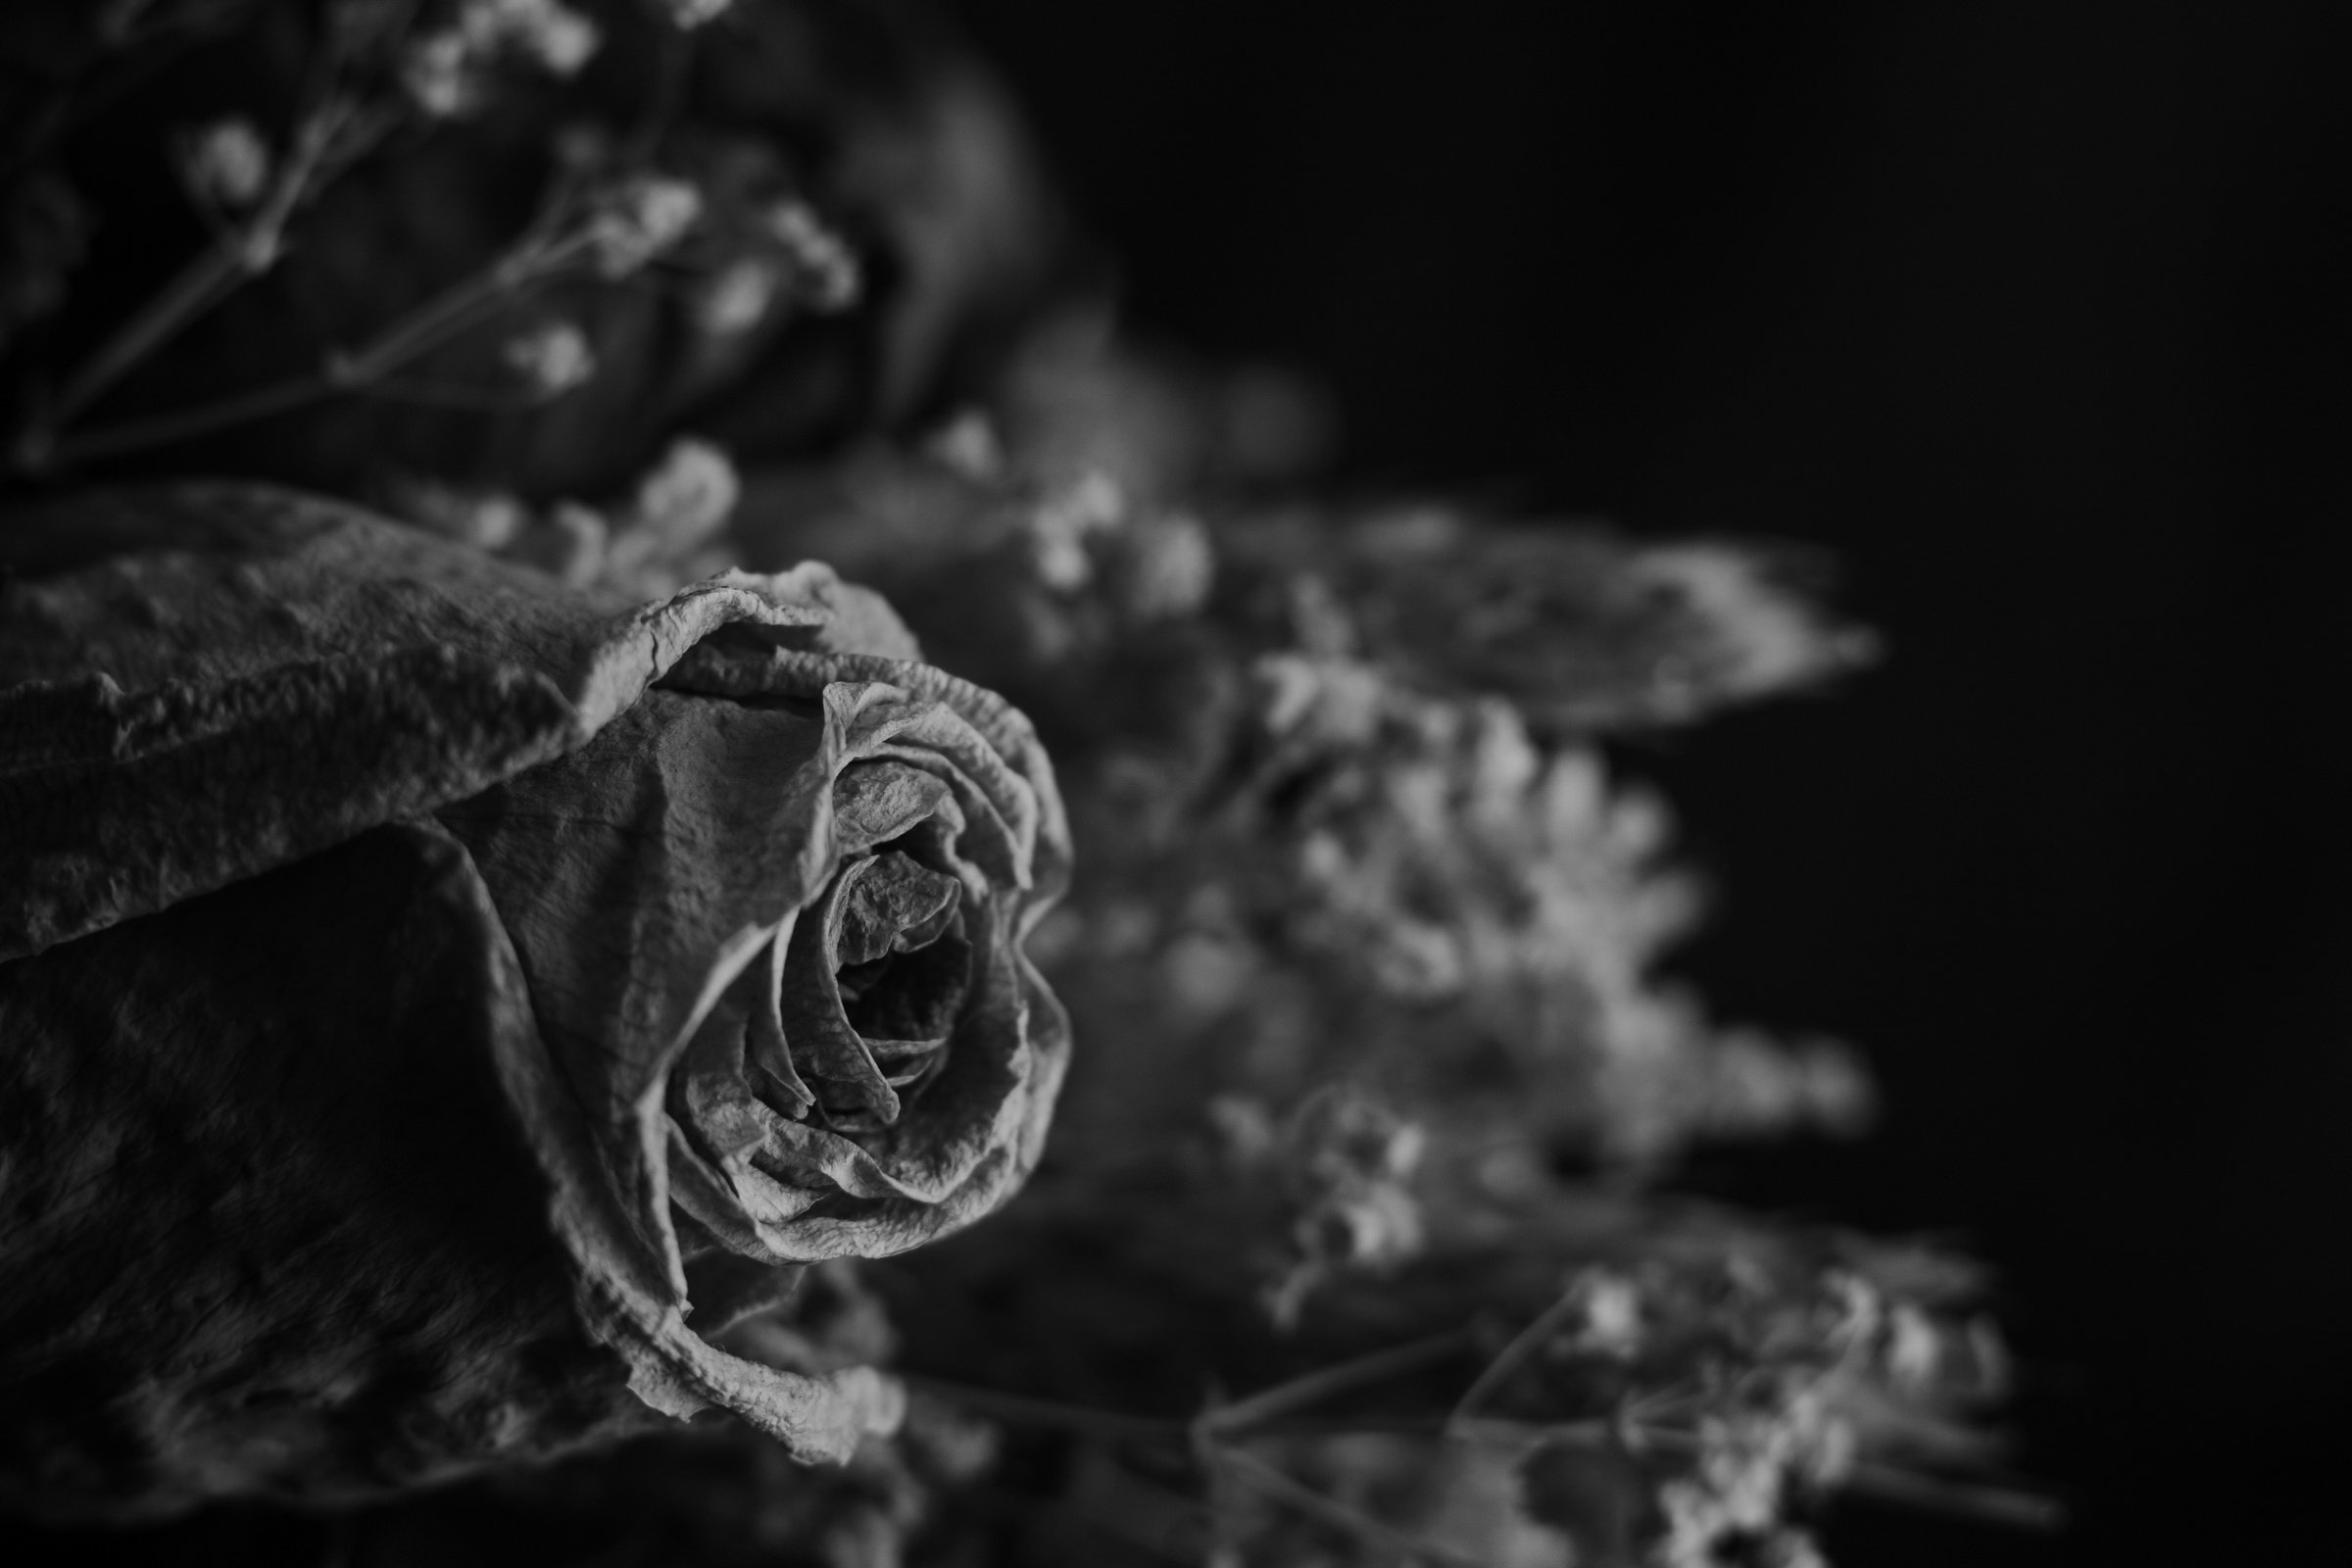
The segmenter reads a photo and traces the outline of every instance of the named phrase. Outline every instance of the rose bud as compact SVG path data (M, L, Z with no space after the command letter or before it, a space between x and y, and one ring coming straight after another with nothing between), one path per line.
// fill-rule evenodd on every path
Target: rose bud
M879 1372L763 1365L721 1347L781 1342L726 1331L779 1305L808 1261L899 1252L973 1221L1008 1198L1035 1164L1066 1061L1066 1024L1020 947L1066 878L1068 836L1051 770L1026 720L1002 701L924 663L886 605L811 564L772 577L730 572L645 608L601 599L336 504L250 486L193 485L74 498L0 515L0 1498L53 1512L156 1512L230 1492L334 1499L549 1452L714 1405L738 1413L805 1458L836 1458L897 1418L898 1389Z

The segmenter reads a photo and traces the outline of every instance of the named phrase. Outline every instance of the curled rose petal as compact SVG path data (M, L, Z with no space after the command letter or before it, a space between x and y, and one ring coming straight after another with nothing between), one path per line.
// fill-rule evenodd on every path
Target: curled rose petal
M885 605L820 567L712 579L650 607L600 600L330 503L256 487L192 484L17 509L0 528L0 1030L17 1065L0 1084L0 1171L55 1168L58 1181L0 1180L20 1225L0 1247L0 1478L71 1507L74 1497L153 1509L240 1490L339 1496L564 1446L714 1404L738 1412L808 1458L837 1457L899 1416L897 1384L868 1367L815 1374L744 1360L728 1328L786 1299L802 1263L905 1250L988 1213L1034 1167L1067 1058L1067 1027L1019 944L1067 880L1068 835L1051 770L1026 720L999 699L927 665ZM334 1355L295 1331L316 1310L335 1313ZM111 1159L117 1179L73 1185L91 1158Z

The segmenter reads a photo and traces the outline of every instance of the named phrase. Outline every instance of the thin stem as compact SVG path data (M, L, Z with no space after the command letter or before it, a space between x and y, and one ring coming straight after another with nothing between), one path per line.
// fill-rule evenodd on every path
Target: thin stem
M1229 1434L1355 1388L1371 1385L1449 1358L1468 1346L1467 1330L1453 1330L1309 1373L1238 1401L1206 1411L1200 1420L1210 1431Z
M2050 1530L2062 1527L2068 1514L2064 1504L2055 1498L2013 1488L1947 1481L1881 1463L1858 1464L1842 1483L1847 1490L1888 1501L1945 1514L2025 1529Z
M1457 1401L1448 1425L1464 1422L1583 1305L1573 1291L1564 1294L1508 1343Z
M1616 1429L1615 1423L1603 1417L1561 1422L1527 1422L1503 1419L1471 1417L1449 1422L1444 1436L1457 1441L1487 1438L1534 1445L1553 1442L1605 1443Z
M660 45L655 70L654 90L638 125L631 132L622 161L623 167L640 166L650 162L683 104L697 33L667 28Z
M1369 1544L1410 1560L1418 1558L1464 1568L1481 1568L1474 1559L1389 1526L1299 1482L1285 1473L1245 1452L1231 1448L1218 1450L1218 1459L1238 1479L1310 1516L1342 1530Z
M28 435L15 454L16 466L32 471L172 443L288 411L338 393L364 393L450 407L514 411L537 406L546 399L537 393L519 400L489 392L386 382L392 371L515 303L522 291L561 270L582 248L576 239L530 247L455 285L390 326L357 351L329 354L321 369L170 414L55 439L56 420Z
M242 246L232 242L213 244L191 262L90 357L60 392L48 424L52 429L62 425L229 293L244 275L246 263Z
M193 259L88 360L60 392L45 422L49 436L244 283L272 268L284 250L284 230L297 207L309 194L338 137L351 123L352 106L331 96L303 121L291 153L250 223L232 238L215 243ZM377 133L363 128L350 155L363 151Z
M148 419L127 421L58 440L46 447L19 451L18 466L31 471L170 444L297 408L337 390L330 380L308 374Z
M522 292L560 272L586 249L586 236L577 234L555 242L529 242L482 271L458 282L390 326L359 350L330 361L330 377L347 388L366 385L492 315L515 303Z
M922 1391L979 1413L1017 1423L1068 1430L1110 1439L1148 1438L1181 1442L1188 1436L1189 1424L1179 1420L1146 1417L1079 1406L913 1375L903 1375L902 1380L909 1389Z

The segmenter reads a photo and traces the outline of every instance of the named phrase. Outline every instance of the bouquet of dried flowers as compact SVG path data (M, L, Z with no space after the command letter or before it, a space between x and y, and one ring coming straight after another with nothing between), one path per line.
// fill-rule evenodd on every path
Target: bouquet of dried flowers
M1612 776L1603 742L1834 676L1870 651L1807 599L1807 563L1717 542L1663 546L1440 502L1328 505L1296 484L1319 424L1313 399L1281 379L1164 365L1125 345L999 90L921 7L867 0L34 0L0 23L0 452L12 497L0 517L0 1487L19 1509L120 1519L254 1494L337 1506L345 1560L815 1562L1695 1564L1816 1561L1804 1510L1841 1488L2027 1520L2045 1507L1990 1471L2005 1361L1965 1259L1662 1196L1656 1181L1692 1143L1868 1124L1870 1079L1849 1047L1723 1023L1656 967L1700 905L1656 795Z

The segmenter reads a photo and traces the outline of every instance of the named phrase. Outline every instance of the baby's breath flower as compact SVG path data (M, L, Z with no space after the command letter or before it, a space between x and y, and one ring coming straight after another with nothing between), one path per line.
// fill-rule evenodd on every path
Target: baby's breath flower
M595 582L604 568L611 528L603 514L573 501L559 502L517 537L505 553L510 558L537 567L575 587Z
M986 482L999 476L1005 468L1003 443L985 409L969 408L962 410L936 431L926 444L928 455L957 475L974 482Z
M711 276L695 297L694 307L697 323L710 337L730 337L752 329L766 316L783 281L780 270L771 262L755 256L734 260Z
M585 333L576 324L565 320L551 320L510 339L503 347L502 358L537 395L551 399L578 386L594 375L595 356Z
M412 40L404 51L399 70L402 86L417 109L431 119L452 119L470 111L479 100L480 88L473 51L463 34L454 28L425 33Z
M833 314L855 304L861 290L861 273L855 254L837 232L825 224L806 202L788 199L771 208L767 218L767 230L792 262L807 305L820 314Z
M1081 590L1093 579L1094 566L1086 546L1089 538L1114 527L1125 514L1127 503L1124 493L1109 476L1096 469L1041 503L1028 519L1036 572L1044 585L1066 593Z
M469 0L460 22L470 37L484 48L504 47L527 58L559 77L575 74L597 50L602 38L594 23L556 0Z
M515 496L503 492L468 490L425 479L414 479L398 485L389 499L392 511L417 526L493 553L511 548L529 520L528 511Z
M676 548L689 547L715 532L733 512L741 493L741 479L725 452L710 442L682 437L669 446L659 465L641 479L630 508L632 527L654 533Z
M453 24L416 37L405 52L400 69L401 81L413 102L430 118L449 119L468 113L481 102L488 66L501 55L520 56L557 76L573 75L595 52L602 38L595 23L556 0L466 0Z
M231 209L249 207L261 197L269 182L272 161L268 145L252 122L238 116L217 121L191 133L185 140L180 161L183 179L199 201Z
M1934 1382L1942 1360L1942 1339L1934 1322L1914 1304L1898 1303L1889 1315L1886 1363L1888 1374L1898 1385L1910 1389L1924 1389Z
M610 280L632 274L677 242L699 218L704 205L700 191L687 181L664 176L640 176L615 185L602 194L590 219L587 232L590 251L599 273Z
M1576 1335L1579 1346L1608 1355L1631 1356L1640 1348L1643 1336L1642 1312L1640 1289L1630 1278L1595 1268L1584 1273L1574 1287L1581 1296L1585 1318Z

